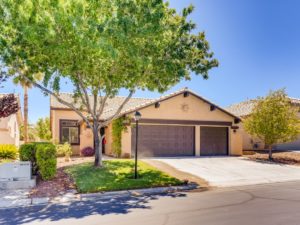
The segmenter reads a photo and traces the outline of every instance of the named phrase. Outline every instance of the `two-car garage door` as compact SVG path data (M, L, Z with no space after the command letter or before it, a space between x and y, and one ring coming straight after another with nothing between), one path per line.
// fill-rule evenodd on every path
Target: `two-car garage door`
M195 130L193 126L180 126L158 125L140 125L138 135L138 151L140 156L144 156L148 157L157 156L163 157L164 156L194 156L194 146ZM132 132L132 149L134 154L135 142L135 130L133 127Z
M195 126L155 125L139 125L138 141L138 151L140 156L149 157L156 156L160 157L167 156L195 156L195 138L200 138L200 149L201 155L228 155L228 127L200 127L200 137L195 137ZM134 156L135 140L135 127L132 130L132 152Z

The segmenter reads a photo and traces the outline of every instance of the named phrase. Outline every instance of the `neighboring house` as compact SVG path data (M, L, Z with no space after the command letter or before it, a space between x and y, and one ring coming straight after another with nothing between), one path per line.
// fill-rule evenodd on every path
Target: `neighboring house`
M256 105L257 100L250 100L236 104L234 104L228 107L227 110L233 114L243 119L244 119L251 114L254 109ZM243 128L242 124L240 124L240 129L242 134L243 142L243 150L248 150L259 149L257 150L265 149L265 145L264 142L258 139L253 137L246 132ZM276 150L300 150L300 134L298 138L298 139L292 142L282 144L278 144L274 146L275 151ZM291 102L291 105L300 109L300 99L294 98L289 98ZM299 111L298 115L300 120L300 111Z
M5 118L0 118L0 144L13 144L17 146L21 145L20 144L20 126L22 123L22 117L21 110L18 111L18 112L9 116ZM20 105L19 95L16 95L17 100L19 105ZM0 94L0 98L4 96L6 94Z
M139 111L142 115L139 125L138 151L140 156L199 156L222 155L242 155L242 140L239 127L240 118L234 115L222 108L187 89L183 89L171 94L155 99L132 98L125 106L119 116L126 116L133 119L134 112ZM88 146L93 147L93 135L91 129L87 128L85 124L75 112L51 98L51 126L53 137L60 142L68 141L72 144L73 154L79 154L81 149ZM130 119L131 124L127 124L127 130L122 133L122 157L131 157L135 147L135 133L134 120ZM108 101L101 119L105 119L112 115L123 101L125 97L114 97ZM112 124L109 124L104 130L106 141L104 153L110 155L112 154ZM67 101L72 101L71 94L60 94Z

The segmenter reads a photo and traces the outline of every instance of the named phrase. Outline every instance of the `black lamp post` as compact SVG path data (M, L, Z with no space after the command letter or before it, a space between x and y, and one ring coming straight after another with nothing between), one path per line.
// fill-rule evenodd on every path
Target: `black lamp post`
M137 167L138 151L138 121L139 121L141 117L141 113L137 111L136 110L134 117L134 118L136 122L136 139L135 154L135 171L134 178L137 179Z

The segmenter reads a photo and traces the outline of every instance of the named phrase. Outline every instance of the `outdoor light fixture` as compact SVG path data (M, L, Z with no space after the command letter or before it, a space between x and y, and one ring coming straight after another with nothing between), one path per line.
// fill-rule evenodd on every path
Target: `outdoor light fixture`
M235 124L237 124L241 122L242 121L238 118L235 118L234 121Z
M135 121L139 121L141 117L141 113L137 111L136 111L134 115L134 117Z
M188 97L189 96L189 92L187 91L185 91L183 95L184 97Z
M138 122L141 118L141 113L137 111L136 111L134 115L134 118L136 122L136 139L135 154L135 171L134 178L137 179L137 167L138 151Z

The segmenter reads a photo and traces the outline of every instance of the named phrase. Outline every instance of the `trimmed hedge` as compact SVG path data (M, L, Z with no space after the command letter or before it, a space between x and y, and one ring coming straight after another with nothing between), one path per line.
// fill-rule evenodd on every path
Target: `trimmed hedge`
M56 173L56 166L57 162L56 155L56 150L55 145L54 145L50 143L28 143L22 145L19 152L20 154L20 160L23 161L31 161L32 165L32 173L35 175L39 174L43 180L48 180L54 177Z
M36 157L38 168L39 173L41 176L43 180L48 180L54 177L56 173L56 167L57 163L56 154L56 150L55 145L51 144L38 144L36 148Z
M36 143L28 143L21 145L19 149L19 156L21 161L30 161L32 166L32 173L33 175L37 175L38 171L35 154L36 150Z
M15 145L9 144L0 144L0 158L5 159L16 159L18 155L18 151Z

